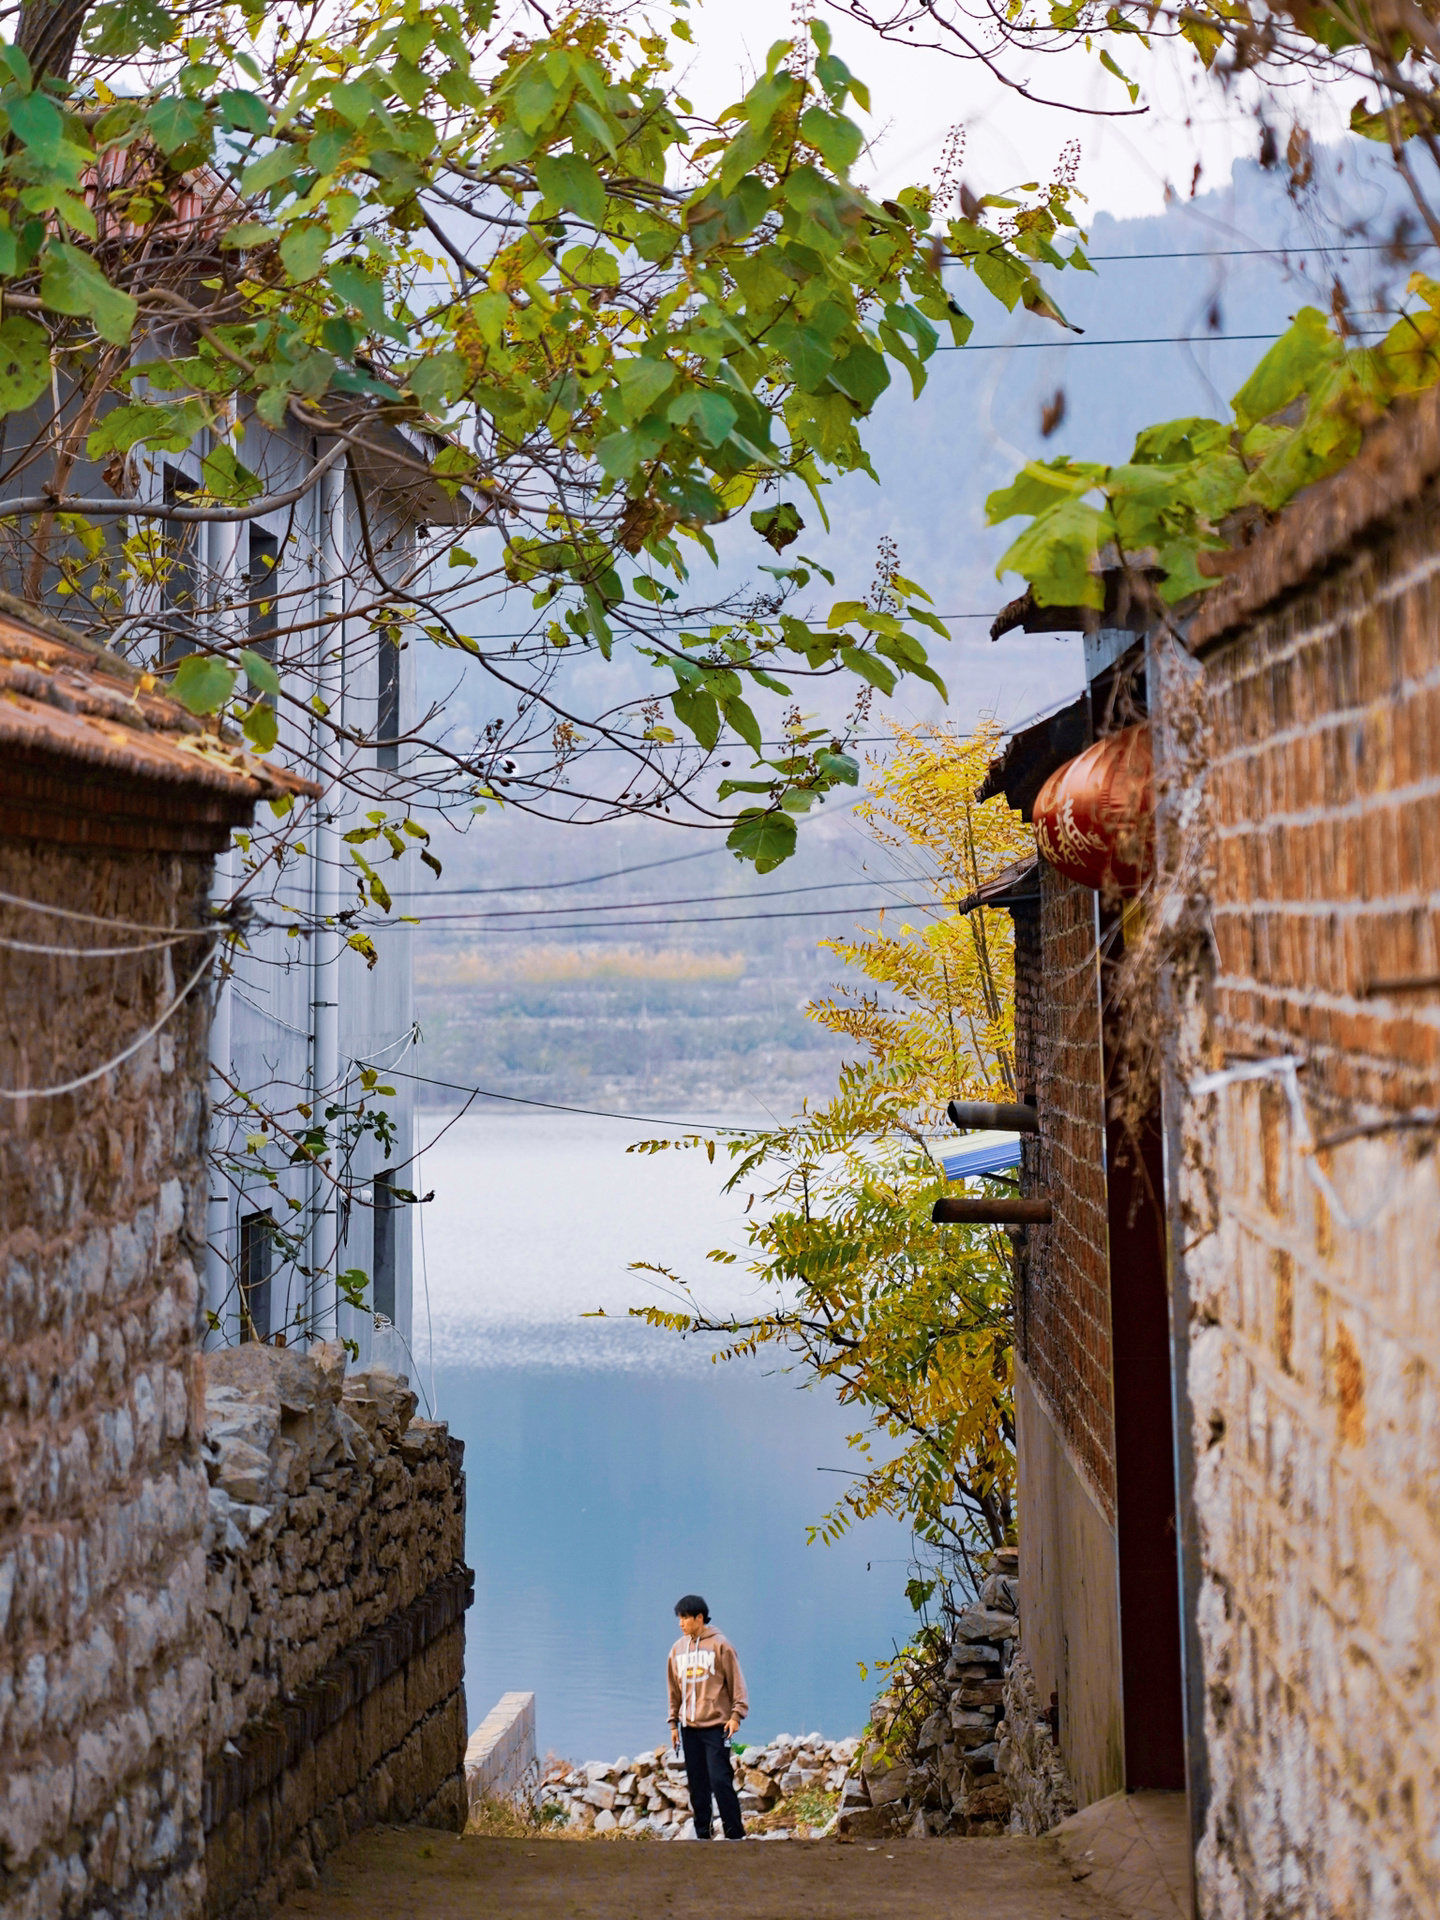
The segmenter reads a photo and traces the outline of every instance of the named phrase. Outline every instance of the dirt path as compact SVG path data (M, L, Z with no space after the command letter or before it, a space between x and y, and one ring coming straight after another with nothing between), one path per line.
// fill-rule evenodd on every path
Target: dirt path
M1052 1839L961 1839L881 1844L825 1842L673 1844L464 1839L416 1829L385 1829L368 1832L330 1858L317 1889L291 1897L280 1920L524 1920L1115 1920L1116 1910L1069 1871Z

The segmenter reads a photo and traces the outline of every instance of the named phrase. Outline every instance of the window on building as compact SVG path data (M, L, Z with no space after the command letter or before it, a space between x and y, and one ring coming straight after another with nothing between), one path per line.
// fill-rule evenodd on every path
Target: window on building
M400 703L400 677L401 655L399 646L382 633L378 645L378 697L377 702L376 751L377 767L388 770L397 770L399 765Z
M252 526L248 531L248 555L246 571L246 597L249 603L247 624L250 647L273 663L278 622L278 605L276 594L280 543L277 537Z
M274 1221L271 1213L258 1211L242 1215L240 1223L239 1275L241 1296L241 1340L268 1340L271 1334L271 1280L274 1245Z
M396 1236L398 1200L388 1180L377 1178L373 1186L373 1227L372 1310L393 1323L395 1318L396 1296Z
M164 568L161 595L165 624L164 660L169 665L194 650L193 626L195 603L195 552L197 525L167 521L160 523L164 552ZM163 472L163 498L167 507L182 503L195 494L196 485L181 468L167 463Z

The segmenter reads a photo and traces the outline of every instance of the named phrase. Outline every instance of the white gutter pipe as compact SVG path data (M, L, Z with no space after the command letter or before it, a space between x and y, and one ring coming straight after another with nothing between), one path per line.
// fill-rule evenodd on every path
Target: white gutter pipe
M339 794L331 739L318 715L312 731L315 774L326 790L318 802L311 840L313 888L312 896L311 1093L315 1125L325 1124L325 1108L341 1098L338 979L342 939L339 924ZM346 461L343 457L323 475L316 497L315 598L317 626L312 672L316 693L333 712L339 708L343 688ZM338 1208L335 1188L318 1166L313 1175L307 1332L312 1343L337 1337ZM331 1173L339 1171L340 1155L332 1150L327 1157Z

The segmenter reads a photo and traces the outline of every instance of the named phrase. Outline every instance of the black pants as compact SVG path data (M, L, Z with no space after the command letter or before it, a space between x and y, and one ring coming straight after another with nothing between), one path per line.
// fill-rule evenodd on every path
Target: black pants
M730 1754L726 1745L723 1725L697 1726L682 1725L680 1729L690 1797L697 1838L710 1838L712 1815L712 1790L726 1840L743 1839L744 1829L738 1798L734 1787Z

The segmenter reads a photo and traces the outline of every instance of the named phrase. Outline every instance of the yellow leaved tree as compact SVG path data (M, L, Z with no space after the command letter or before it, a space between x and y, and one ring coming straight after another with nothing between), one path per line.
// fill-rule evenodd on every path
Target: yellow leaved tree
M936 1543L998 1545L1014 1535L1010 1255L1004 1236L995 1229L934 1225L930 1211L947 1186L939 1157L949 1099L1014 1098L1012 923L1002 910L962 908L981 886L1034 847L1028 831L1002 799L975 800L1000 734L991 726L966 736L945 725L896 730L895 752L875 767L859 813L905 874L909 890L927 889L935 905L925 921L886 922L827 944L861 980L810 1006L811 1018L857 1043L832 1098L786 1125L725 1142L736 1162L726 1187L753 1192L749 1266L767 1295L764 1310L745 1318L708 1315L691 1294L688 1313L641 1307L634 1315L684 1335L713 1336L727 1360L777 1348L863 1418L850 1443L861 1457L850 1486L813 1532L834 1539L854 1520L883 1510L908 1517L920 1535ZM691 1137L642 1143L638 1151L717 1144Z

